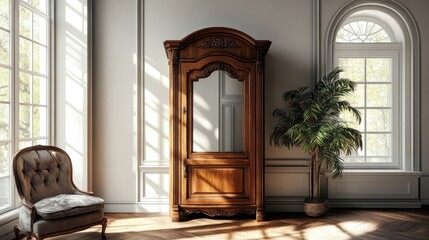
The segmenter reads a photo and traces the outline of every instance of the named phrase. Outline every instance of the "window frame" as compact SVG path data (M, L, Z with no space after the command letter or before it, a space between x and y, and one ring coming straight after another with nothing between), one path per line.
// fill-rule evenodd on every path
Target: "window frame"
M27 73L33 76L42 77L46 78L46 104L35 104L31 101L27 104L30 108L44 105L46 108L46 138L46 144L52 144L55 128L53 119L54 105L53 99L54 95L54 84L53 80L54 72L54 18L55 0L47 0L46 10L46 14L31 5L31 4L21 0L9 0L9 65L1 64L1 67L9 69L9 135L7 140L0 139L0 142L9 144L9 181L10 185L9 194L9 205L0 208L0 216L20 206L19 198L15 187L15 183L13 175L13 157L14 153L21 149L20 144L19 127L20 123L19 112L20 105L19 96L20 73ZM19 13L20 7L24 7L32 13L36 13L46 21L46 74L37 73L33 70L24 70L20 68L19 63L20 48L19 43L20 36L19 27ZM31 134L30 141L34 141L41 138L35 137ZM32 64L34 56L33 50L30 50ZM33 39L30 42L37 45L39 41ZM33 25L34 18L30 19L32 27ZM32 94L29 99L33 99ZM33 131L32 126L29 131ZM33 89L33 85L29 88ZM33 121L32 117L29 121Z
M362 58L366 59L371 58L388 58L392 59L391 68L392 66L391 99L391 125L391 150L392 162L388 163L349 163L345 162L345 168L354 169L403 169L403 162L402 156L404 156L406 149L403 148L402 132L404 128L401 127L402 123L400 116L403 116L402 98L401 89L403 89L402 83L401 64L400 60L401 56L402 46L400 43L335 43L334 60L334 65L338 67L340 58ZM359 107L359 109L372 109L365 107ZM363 157L367 158L366 153Z

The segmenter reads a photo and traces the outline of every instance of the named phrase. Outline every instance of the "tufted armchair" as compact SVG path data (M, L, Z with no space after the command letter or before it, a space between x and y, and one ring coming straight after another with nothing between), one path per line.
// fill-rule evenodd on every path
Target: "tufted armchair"
M19 221L14 230L17 240L26 235L28 239L32 236L39 240L49 237L79 231L100 224L102 225L101 238L106 240L105 231L107 224L107 220L104 216L104 200L94 196L90 193L84 192L78 189L74 184L72 178L72 165L71 160L67 153L58 147L37 145L20 150L15 155L13 161L13 168L16 185L18 193L21 199L22 206L19 215Z

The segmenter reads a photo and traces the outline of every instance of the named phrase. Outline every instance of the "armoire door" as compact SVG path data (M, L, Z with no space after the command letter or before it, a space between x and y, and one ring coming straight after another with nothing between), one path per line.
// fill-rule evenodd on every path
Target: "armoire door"
M254 142L253 138L255 126L251 116L255 110L253 95L254 88L252 84L254 76L248 69L253 69L254 65L242 63L222 56L222 59L209 58L204 61L188 63L183 63L182 69L188 69L182 75L187 80L182 82L182 90L187 99L183 101L184 116L183 121L183 142L187 143L184 147L182 162L183 160L182 204L255 204L255 166L253 153L249 150Z

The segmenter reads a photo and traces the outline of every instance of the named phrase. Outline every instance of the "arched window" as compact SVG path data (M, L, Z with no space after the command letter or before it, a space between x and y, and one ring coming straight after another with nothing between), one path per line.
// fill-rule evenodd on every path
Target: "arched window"
M400 44L384 44L391 43L392 37L379 25L370 21L355 21L345 23L338 32L336 37L335 58L335 63L344 70L343 76L354 80L357 84L356 91L351 95L345 98L362 113L362 122L359 124L353 121L352 116L344 115L345 119L349 121L351 126L353 126L362 132L363 144L363 149L355 155L344 157L348 166L352 166L367 167L371 166L386 167L399 167L399 159L397 130L399 125L398 112L397 92L399 75L399 66Z
M395 3L388 3L376 1L370 3L363 1L352 1L340 10L331 22L328 30L326 43L327 57L327 70L339 65L344 71L342 76L349 78L357 83L357 87L354 93L345 98L362 113L362 120L360 124L353 120L352 116L346 113L342 116L347 120L349 125L360 130L363 137L363 149L352 156L344 156L346 168L363 168L419 170L419 139L418 135L419 123L418 119L419 109L418 91L419 87L419 58L415 55L418 47L418 32L414 21L405 8Z
M336 42L339 43L343 42L344 43L374 43L391 42L391 38L384 28L376 23L366 20L357 21L349 22L343 25L339 30L336 37Z

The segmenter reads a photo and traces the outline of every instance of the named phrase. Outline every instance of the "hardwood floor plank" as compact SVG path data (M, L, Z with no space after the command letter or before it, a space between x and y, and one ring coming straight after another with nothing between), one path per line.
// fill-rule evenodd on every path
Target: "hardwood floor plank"
M182 222L171 222L170 218L164 214L136 213L137 214L119 213L106 214L108 221L108 225L106 233L108 240L185 240L189 239L196 240L262 240L266 239L279 240L322 240L326 239L345 240L353 239L380 240L404 239L409 240L429 240L429 207L421 209L394 210L374 209L331 209L323 218L311 218L302 213L267 213L267 221L261 222L256 222L253 216L236 216L232 218L210 218L203 215L192 215ZM85 240L100 239L100 227L94 227L84 231L59 237L49 238L53 240Z

